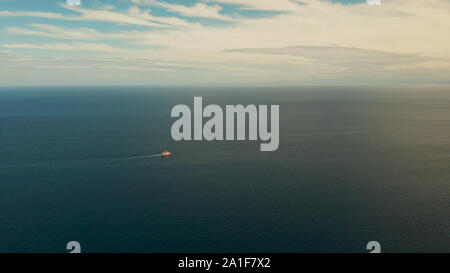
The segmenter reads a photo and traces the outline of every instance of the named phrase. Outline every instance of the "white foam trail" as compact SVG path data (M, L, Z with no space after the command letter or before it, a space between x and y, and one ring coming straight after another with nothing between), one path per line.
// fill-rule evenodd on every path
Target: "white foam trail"
M0 170L5 168L9 169L26 168L68 168L66 167L72 168L81 167L94 166L99 163L103 163L116 161L129 160L151 158L158 157L162 157L162 153L158 154L148 155L141 155L124 157L110 158L104 158L82 159L76 159L72 160L72 159L60 161L56 161L38 162L30 163L8 164L0 164Z
M157 157L161 157L162 155L162 153L158 154L148 155L143 155L133 156L117 158L117 160L126 160L139 159L148 158Z

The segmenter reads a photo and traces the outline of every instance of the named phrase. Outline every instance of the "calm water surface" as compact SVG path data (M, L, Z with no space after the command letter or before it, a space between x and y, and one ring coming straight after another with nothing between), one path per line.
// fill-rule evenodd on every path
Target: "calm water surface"
M379 240L384 252L449 252L450 245L450 88L446 87L325 87L216 89L109 87L1 88L0 96L0 252L65 252L66 242L73 240L80 241L83 252L366 252L365 246L368 241ZM211 142L174 142L170 135L170 109L177 104L193 105L193 95L203 96L203 104L280 104L280 148L275 152L259 152L259 141ZM175 152L171 158L128 158L133 156L157 154L164 150Z

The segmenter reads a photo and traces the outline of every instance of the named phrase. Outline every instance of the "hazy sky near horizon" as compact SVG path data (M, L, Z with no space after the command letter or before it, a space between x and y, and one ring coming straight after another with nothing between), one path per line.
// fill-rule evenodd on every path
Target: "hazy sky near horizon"
M284 0L111 0L81 0L81 6L69 6L65 0L0 0L0 86L37 85L269 85L336 84L450 83L450 0L382 0L380 6L369 6L366 1Z

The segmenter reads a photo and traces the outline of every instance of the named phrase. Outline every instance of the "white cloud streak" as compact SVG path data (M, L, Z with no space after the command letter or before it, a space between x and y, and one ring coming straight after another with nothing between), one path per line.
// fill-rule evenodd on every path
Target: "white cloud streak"
M86 43L75 42L71 43L63 43L41 44L4 44L0 46L11 49L42 49L46 50L79 51L90 51L113 52L117 52L121 51L119 48L113 47L107 44L101 43Z
M110 22L120 24L134 25L141 26L161 28L166 28L171 27L171 25L183 26L188 24L184 20L174 17L158 17L150 15L147 11L140 11L140 9L136 7L132 7L127 13L119 12L108 10L100 10L86 9L78 7L65 5L60 5L63 7L79 14L70 16L56 13L46 12L34 12L0 11L0 16L17 17L34 17L50 19L66 20L71 21Z
M177 13L184 16L189 17L195 17L216 19L218 20L233 21L233 19L224 15L220 14L222 7L218 5L209 5L199 2L192 6L188 6L176 4L172 4L154 0L132 0L132 2L138 5L154 6L161 7L171 12Z
M143 35L143 32L134 30L130 31L117 32L113 33L103 33L98 31L91 28L84 27L78 28L65 28L51 25L43 24L32 24L29 26L33 28L6 27L6 32L10 35L28 35L45 37L61 39L80 40L136 40Z

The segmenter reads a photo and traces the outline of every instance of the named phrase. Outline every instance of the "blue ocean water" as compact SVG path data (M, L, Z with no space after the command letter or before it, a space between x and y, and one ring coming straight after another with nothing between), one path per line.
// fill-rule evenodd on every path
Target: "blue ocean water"
M448 252L450 248L450 96L450 88L445 86L428 87L307 87L285 88L169 88L147 87L62 87L0 88L0 252L64 252L68 241L80 241L83 252L366 252L366 243L375 240L381 242L383 252ZM275 152L259 152L259 141L174 142L169 133L174 119L169 118L171 109L176 104L193 105L193 96L203 96L203 104L280 104L280 148ZM164 158L139 156L158 154L164 150L175 152L172 157Z

